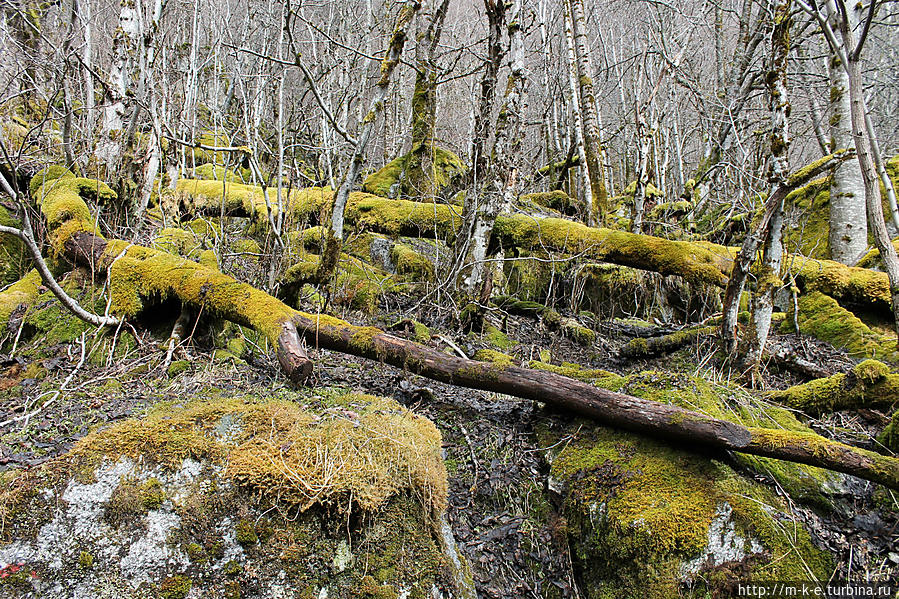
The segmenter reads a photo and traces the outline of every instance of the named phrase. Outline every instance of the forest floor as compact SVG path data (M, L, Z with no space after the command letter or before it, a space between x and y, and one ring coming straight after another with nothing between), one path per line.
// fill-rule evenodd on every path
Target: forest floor
M563 596L576 596L579 576L572 561L558 495L553 490L548 457L551 447L542 447L536 430L540 427L575 431L555 444L565 444L577 433L572 416L551 412L535 402L438 383L383 364L323 350L312 350L317 370L304 393L313 395L322 388L339 388L389 397L432 420L442 432L450 489L448 516L460 548L470 561L478 591L484 597L543 597L551 585ZM165 349L159 338L143 332L134 348L125 355L78 365L82 348L78 341L36 349L38 338L21 348L16 357L0 356L0 423L36 411L32 417L0 427L0 469L33 467L68 450L77 439L114 421L142 414L147 407L163 400L177 404L197 395L213 393L225 396L276 395L288 388L275 362L255 353L244 361L196 346L189 348L191 365L179 373L164 368ZM879 512L871 498L874 485L857 482L845 496L838 498L834 512L824 515L790 501L795 515L807 525L816 543L835 554L839 566L834 578L862 579L869 574L899 571L899 509ZM712 339L706 339L672 354L649 361L625 361L617 357L619 347L628 340L615 321L592 323L600 335L591 347L579 345L527 318L507 316L502 324L518 358L536 357L543 351L569 362L622 374L651 370L687 372L714 379L724 376L712 368ZM877 414L839 413L809 424L828 437L865 439L878 429ZM841 352L807 337L787 335L774 339L833 371L846 371L853 363ZM468 354L486 346L481 336L462 335L440 327L440 314L419 315L431 328L431 345L446 349L446 338ZM408 314L382 314L374 321L360 314L345 315L354 322L388 327ZM781 388L799 382L791 373L772 371L767 373L767 385ZM743 473L773 485L758 475L742 469Z

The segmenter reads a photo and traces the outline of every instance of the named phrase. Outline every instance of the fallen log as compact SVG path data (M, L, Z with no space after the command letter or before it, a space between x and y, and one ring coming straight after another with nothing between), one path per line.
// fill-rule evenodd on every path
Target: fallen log
M668 334L656 337L640 338L633 339L624 345L618 353L623 358L633 358L644 359L674 352L687 345L695 342L700 338L714 335L717 327L709 326L697 327L687 328Z
M378 328L355 326L330 316L298 313L270 295L202 265L159 251L118 240L106 240L95 230L81 192L112 193L108 187L91 180L69 179L45 183L36 195L54 248L74 263L92 267L108 275L112 312L131 317L142 309L147 298L173 296L194 307L252 327L266 335L275 348L282 368L291 381L301 382L309 375L312 366L300 341L300 334L311 345L383 362L438 381L540 401L558 409L580 414L603 424L680 442L699 449L722 449L782 459L851 474L899 490L899 460L828 440L815 434L747 427L678 407L606 390L556 373L461 358L384 333Z
M117 240L107 240L100 235L90 217L90 211L82 196L115 195L105 184L93 180L70 177L46 182L39 187L35 196L42 214L47 222L49 239L54 250L75 265L81 265L106 275L109 281L111 311L125 317L132 317L143 311L147 299L175 297L185 306L201 309L226 320L250 327L265 335L275 349L280 364L287 377L296 382L304 381L312 372L312 366L292 321L293 311L277 299L264 292L205 266L169 253Z
M684 242L610 229L589 227L580 223L560 218L538 218L522 214L497 216L493 235L504 249L559 252L669 275L680 275L690 282L724 288L731 273L737 249L706 242ZM461 227L461 210L451 205L388 199L355 191L350 197L345 216L347 224L361 230L396 236L423 236L452 242ZM870 307L886 315L892 314L888 279L884 273L827 260L818 260L788 254L784 259L784 266L803 292L820 291L849 306ZM194 216L202 215L219 216L223 209L226 216L261 218L265 206L261 188L217 181L180 180L176 186L182 197L181 209ZM287 215L291 220L319 224L327 221L327 214L334 192L326 188L308 188L294 191L285 202Z
M797 462L854 475L899 490L899 460L839 443L811 433L748 427L681 408L610 391L555 373L457 357L387 334L374 327L358 327L329 316L298 313L293 320L310 345L383 362L419 375L450 384L511 395L544 403L560 410L580 414L603 424L684 443L691 447L728 450Z
M820 378L782 390L775 391L770 394L771 399L788 407L816 416L840 410L870 408L887 408L899 404L899 375L892 374L889 366L876 360L865 360L847 373L840 373L824 378Z

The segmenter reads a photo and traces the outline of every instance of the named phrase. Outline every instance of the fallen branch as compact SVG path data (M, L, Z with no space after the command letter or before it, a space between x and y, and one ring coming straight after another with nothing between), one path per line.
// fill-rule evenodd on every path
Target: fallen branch
M717 329L712 326L688 328L658 337L640 338L633 339L623 346L619 352L621 357L628 358L648 358L674 352L702 337L713 335Z

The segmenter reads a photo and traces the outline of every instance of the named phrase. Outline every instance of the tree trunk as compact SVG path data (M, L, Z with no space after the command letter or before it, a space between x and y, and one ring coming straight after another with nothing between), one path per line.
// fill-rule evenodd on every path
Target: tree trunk
M772 2L773 24L770 59L767 77L769 109L771 113L769 180L772 195L787 183L789 175L789 163L788 154L790 143L788 121L790 106L787 91L787 69L790 50L791 0L777 0ZM767 340L773 311L774 293L782 284L780 277L782 255L783 202L781 199L774 208L763 249L763 254L753 299L746 351L742 359L743 367L751 371L754 381Z
M407 37L407 30L421 3L415 0L400 9L385 55L381 62L380 77L376 84L368 111L361 124L361 130L357 138L345 175L335 196L331 212L331 219L326 250L322 257L318 278L323 279L330 275L336 267L343 238L344 218L345 208L351 192L356 185L361 171L367 145L374 130L378 115L382 112L393 72L399 62Z
M417 35L416 56L416 76L411 105L411 153L413 159L402 183L406 195L433 200L437 192L434 157L436 151L435 136L436 132L438 71L436 61L436 56L449 3L449 0L442 0L435 9L431 5L419 15L420 26L423 30ZM424 20L425 12L429 18Z
M511 2L508 28L510 73L502 106L497 120L493 151L493 161L488 167L487 183L478 202L478 208L474 214L475 224L471 227L472 235L469 248L463 266L468 265L471 270L463 269L460 273L463 277L462 290L471 297L479 293L482 304L489 298L489 287L494 271L486 261L488 248L496 219L506 206L510 206L516 195L518 153L520 149L522 117L526 79L520 0Z
M608 195L604 184L602 150L599 129L596 101L592 79L593 73L586 36L586 22L582 0L566 0L573 20L573 30L578 63L580 111L583 116L583 134L586 158L586 171L591 191L591 207L588 212L594 215L595 222L603 225L609 217Z
M587 167L586 147L584 136L584 130L579 87L578 65L573 30L574 24L570 9L570 3L566 0L562 3L565 14L565 36L568 55L568 65L569 93L571 112L574 118L573 128L574 132L574 144L579 160L579 164L585 175L585 180L589 183L590 179ZM586 223L594 222L594 204L591 196L591 200L585 202ZM577 197L577 193L571 193L571 197Z
M140 45L140 19L133 0L121 0L118 25L113 38L113 58L109 73L110 85L108 89L110 96L104 109L99 140L97 144L96 155L101 164L105 165L108 177L118 177L118 170L121 163L124 147L124 120L131 103L128 99L128 91L132 84L133 58Z
M835 154L825 157L787 177L784 183L775 188L767 199L763 215L756 228L747 235L740 250L734 260L724 297L720 330L723 351L727 354L733 354L736 349L736 329L740 297L743 291L748 274L758 248L769 236L769 229L776 214L782 213L782 204L785 197L794 189L800 187L822 172L837 165L853 156L852 152L843 150ZM833 280L837 285L841 285L840 280L850 280L854 277L844 274L835 276L830 272L826 272L825 263L821 262L820 266L810 263L803 263L795 276L803 282L813 282L819 278L824 285ZM831 295L841 290L832 287L826 292ZM861 287L866 284L859 281Z
M866 212L875 243L880 253L889 282L895 329L899 332L899 258L889 236L883 216L880 191L878 186L876 169L872 156L871 139L867 134L865 121L866 109L859 56L854 33L847 19L843 19L840 24L840 29L847 55L846 68L849 83L850 109L853 136L864 183ZM850 15L851 9L844 6L843 12Z
M865 188L859 160L849 160L834 170L831 182L829 208L829 246L831 259L846 264L854 264L867 250L868 230L864 199ZM828 63L828 70L830 85L830 152L853 145L849 84L849 78L846 68L837 54L832 51ZM839 18L836 8L831 2L825 2L832 25L836 25ZM850 9L849 14L854 23L854 11Z

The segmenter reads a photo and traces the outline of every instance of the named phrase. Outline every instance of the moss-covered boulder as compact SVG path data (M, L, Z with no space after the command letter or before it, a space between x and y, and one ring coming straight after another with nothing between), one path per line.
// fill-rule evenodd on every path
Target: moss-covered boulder
M659 441L579 421L558 425L545 425L540 432L542 445L553 446L550 486L560 494L576 571L580 578L583 597L594 598L648 598L728 596L725 589L736 581L826 579L832 568L832 557L815 546L802 523L772 488L739 474L733 466L714 456L708 457ZM606 387L757 426L803 430L803 426L787 411L758 405L741 389L683 375L653 372L621 377L606 372L578 370L575 374ZM826 491L837 489L838 477L813 468L752 457L739 458L746 466L789 487L792 498L803 497L823 507Z
M421 190L416 189L409 179L408 172L422 169L422 144L416 144L409 153L403 155L393 160L377 171L368 176L363 183L363 191L379 196L392 198L405 197L418 197L422 195ZM467 168L459 157L451 151L435 146L431 158L432 167L429 179L431 183L430 187L435 191L442 189L466 172Z
M4 473L0 494L0 569L12 568L27 575L0 580L0 595L7 597L101 597L114 588L117 597L473 597L472 589L465 586L464 566L442 517L447 493L446 473L441 456L441 436L432 423L389 400L368 396L325 392L287 400L203 399L181 406L159 405L141 420L126 421L87 436L66 455L36 470Z
M0 287L16 281L23 273L27 259L26 250L20 240L12 235L0 234ZM7 209L0 205L0 226L19 228L20 224L10 213Z
M895 410L893 414L891 421L877 438L878 442L895 453L899 453L899 410Z

